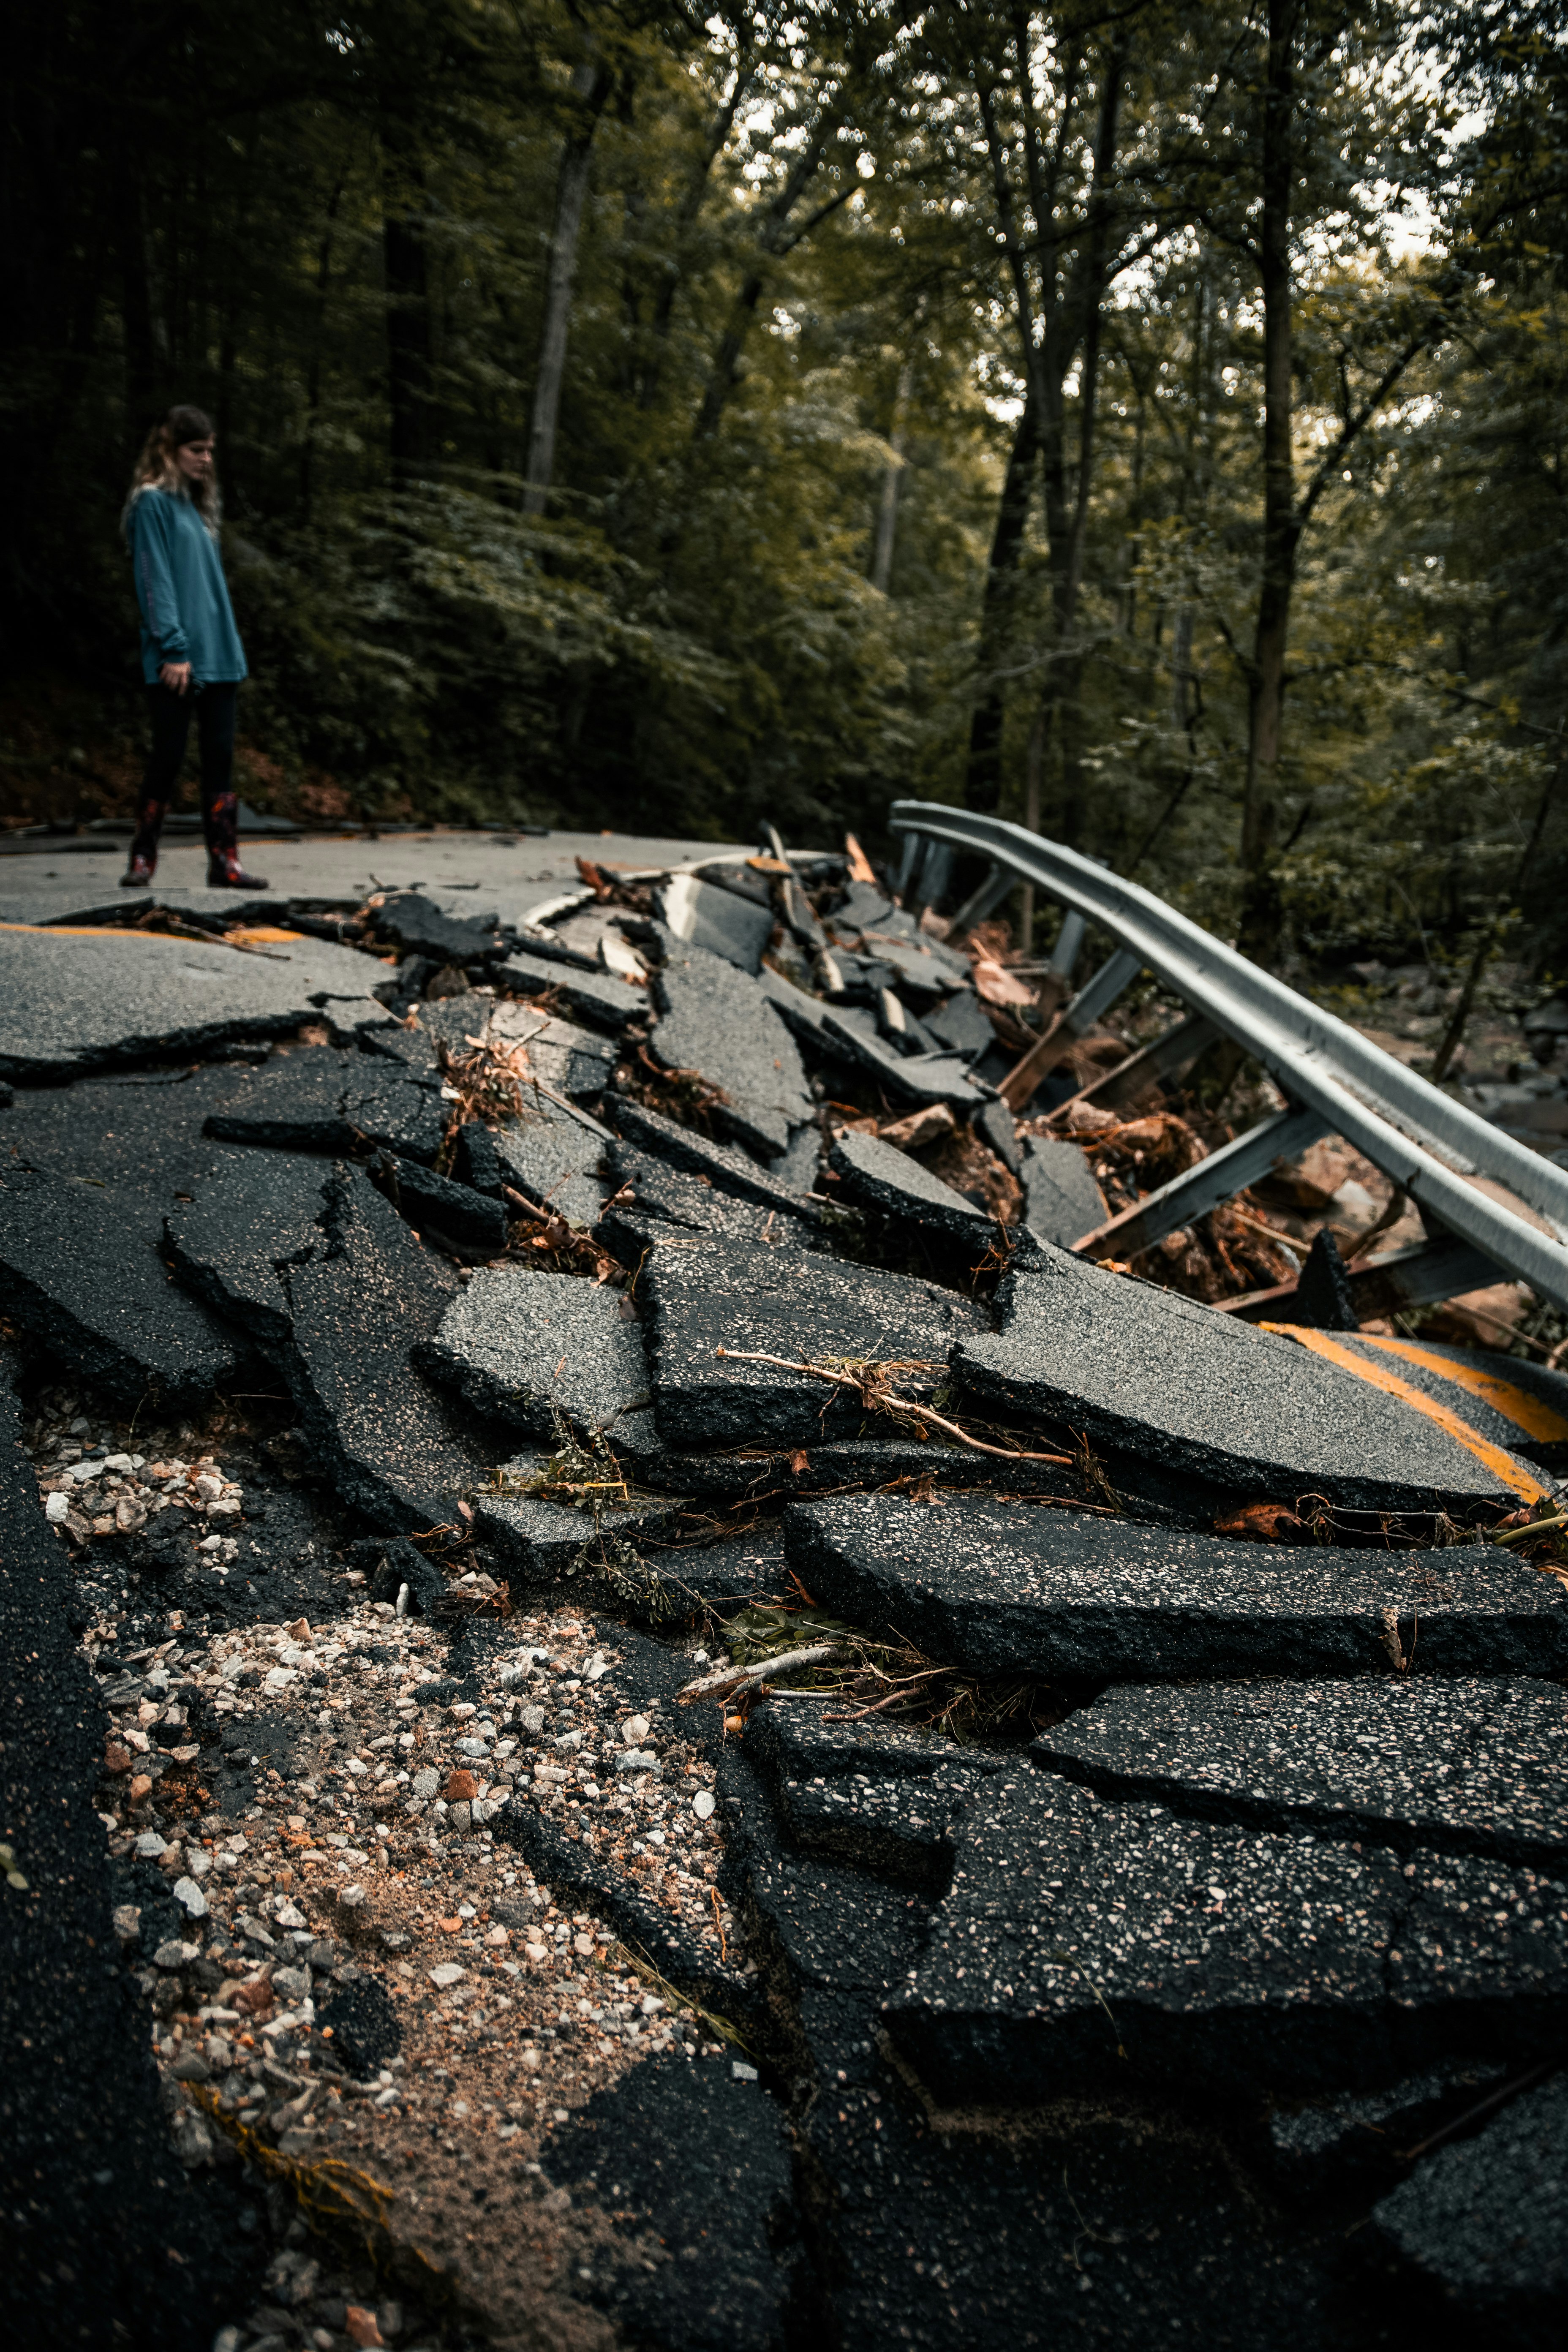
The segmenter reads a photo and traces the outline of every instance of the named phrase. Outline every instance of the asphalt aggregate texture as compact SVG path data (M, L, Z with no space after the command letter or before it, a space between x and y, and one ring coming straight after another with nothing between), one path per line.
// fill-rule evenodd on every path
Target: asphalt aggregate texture
M1383 1677L1410 1666L1412 1686L1429 1675L1562 1675L1568 1660L1568 1590L1496 1547L1468 1545L1436 1551L1318 1549L1253 1544L978 1494L949 1494L931 1504L905 1492L792 1505L785 1518L790 1565L824 1604L857 1621L894 1627L934 1655L977 1675L1028 1670L1041 1676L1136 1681L1256 1674Z
M0 1933L8 2058L0 2109L17 2340L290 2352L385 2342L407 2352L972 2343L1362 2347L1469 2341L1479 2319L1527 2347L1560 2342L1568 2298L1561 2207L1568 1860L1557 1785L1568 1586L1482 1534L1518 1498L1432 1423L1297 1349L1051 1247L1102 1207L1079 1147L1018 1130L969 1070L996 1038L962 958L830 857L780 874L696 845L431 840L279 847L276 891L254 906L186 887L176 845L164 888L128 906L89 858L12 891L14 919L108 931L6 934L16 982L0 1053L0 1279L13 1348L0 1388ZM1012 1272L970 1200L866 1128L942 1102L1025 1187ZM1242 1542L1213 1523L1311 1494L1341 1515L1403 1514L1442 1541ZM223 943L236 919L301 930L290 942ZM325 2210L346 2179L363 2202L345 2234Z
M963 1344L953 1360L959 1387L978 1410L1004 1412L1038 1429L1087 1435L1131 1481L1151 1471L1195 1488L1291 1497L1310 1493L1355 1510L1405 1512L1436 1507L1465 1518L1511 1492L1499 1475L1443 1430L1342 1370L1278 1337L1152 1285L1135 1285L1042 1244L1038 1263L1021 1266L1008 1280L1001 1331Z

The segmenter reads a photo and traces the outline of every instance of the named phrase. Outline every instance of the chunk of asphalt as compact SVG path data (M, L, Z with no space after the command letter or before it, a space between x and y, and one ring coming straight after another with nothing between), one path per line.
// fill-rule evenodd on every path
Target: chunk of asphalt
M996 1042L996 1033L977 995L970 989L960 989L935 1006L921 1012L922 1024L942 1047L972 1060L980 1057Z
M1270 1546L1009 1503L991 1495L953 1495L940 1510L893 1496L863 1495L791 1506L784 1517L789 1564L822 1606L868 1627L892 1626L928 1654L972 1673L1145 1681L1271 1673L1316 1677L1393 1674L1394 1651L1415 1661L1415 1680L1436 1675L1558 1675L1568 1669L1568 1590L1486 1544L1401 1553Z
M1506 2080L1507 2069L1499 2064L1454 2061L1372 2094L1344 2095L1303 2105L1273 2105L1266 2117L1260 2152L1279 2182L1297 2195L1312 2196L1396 2173L1404 2153L1477 2105Z
M419 891L402 891L389 896L372 917L378 936L396 945L404 953L428 957L439 964L464 964L497 958L504 950L493 924L469 917L457 917Z
M772 1783L779 1824L796 1848L940 1896L947 1885L952 1824L983 1780L1007 1768L995 1757L968 1754L944 1740L854 1736L855 1726L842 1735L822 1719L814 1702L805 1697L764 1705L748 1721L745 1753Z
M829 1165L839 1178L843 1194L858 1204L906 1225L938 1234L984 1252L994 1232L992 1220L909 1154L877 1136L849 1131L837 1137L828 1153Z
M497 1150L495 1133L475 1120L464 1123L458 1131L454 1157L455 1166L460 1181L478 1192L500 1202L511 1171Z
M1022 1174L1025 1190L1025 1221L1038 1240L1066 1249L1103 1223L1110 1213L1085 1154L1077 1144L1058 1138L1024 1137Z
M603 1094L610 1083L619 1051L613 1040L513 999L498 1000L484 1033L489 1043L526 1045L528 1073L545 1087L572 1100L591 1099Z
M1509 2347L1543 2352L1561 2345L1564 2303L1568 2296L1568 2074L1561 2073L1513 2101L1478 2135L1436 2150L1373 2210L1373 2223L1381 2243L1414 2272L1439 2289L1449 2310L1506 2328Z
M885 930L896 935L914 937L915 925L877 885L854 880L847 885L840 901L828 919L832 926L841 936L853 939L868 929Z
M316 1048L299 1051L247 1074L229 1102L208 1117L205 1131L215 1139L295 1151L341 1155L354 1149L357 1132L343 1113L344 1099L354 1081L362 1077L367 1065L359 1055Z
M714 886L691 874L676 875L654 895L658 915L675 938L749 974L756 974L773 927L772 907L757 905L734 891Z
M258 956L227 947L135 931L83 935L0 930L0 1078L57 1084L93 1069L154 1059L186 1060L225 1044L281 1037L328 1011L340 1029L378 1013L368 992L384 970L354 950L305 938Z
M440 1085L439 1039L419 1016L436 1014L443 1008L437 1003L419 1006L406 1022L384 1014L380 1022L358 1024L354 1034L360 1050L383 1061L396 1063L408 1076Z
M818 1050L831 1058L871 1073L893 1097L917 1106L942 1100L968 1112L986 1098L983 1089L971 1079L967 1059L956 1054L901 1055L884 1044L870 1015L850 1006L818 1005L794 990L795 1006L770 992L776 1007L793 1028L801 1021L799 1005L810 1005L815 1017L805 1024Z
M775 1964L769 1976L786 1986L797 2003L807 1988L868 1995L873 2005L893 1995L919 1965L929 1933L932 1908L921 1895L839 1862L800 1854L785 1843L761 1785L752 1775L755 1800L731 1815L729 1871Z
M739 1359L746 1353L772 1354L795 1362L806 1359L895 1360L929 1368L900 1372L899 1393L927 1399L943 1382L945 1360L956 1339L984 1328L984 1311L951 1292L889 1271L837 1264L819 1255L694 1239L680 1247L656 1250L643 1275L657 1422L666 1444L690 1448L794 1440L797 1444L860 1433L868 1417L858 1398L805 1373Z
M1560 1469L1568 1465L1568 1376L1545 1366L1500 1357L1495 1351L1446 1346L1426 1341L1388 1341L1357 1330L1337 1333L1337 1344L1359 1360L1385 1372L1446 1408L1487 1441L1525 1459Z
M1030 2105L1126 2083L1182 2087L1206 2099L1368 2089L1451 2056L1531 2060L1563 2042L1562 2001L1568 1986L1568 1890L1559 1879L1477 1858L1343 1844L1176 1816L1154 1804L1107 1802L1063 1780L1025 1773L982 1781L953 1831L952 1888L937 1910L924 1962L884 2007L890 2033L939 2103Z
M206 1118L248 1087L252 1073L234 1065L205 1065L194 1069L153 1069L79 1080L69 1086L24 1088L0 1118L0 1153L24 1165L81 1180L96 1179L143 1195L153 1213L150 1232L155 1239L163 1213L195 1173L205 1170L216 1156L204 1132Z
M1568 1871L1568 1790L1560 1769L1568 1726L1568 1692L1553 1681L1405 1675L1345 1681L1268 1681L1115 1690L1038 1738L1030 1751L1047 1766L1110 1793L1159 1797L1180 1810L1205 1811L1279 1829L1321 1828L1340 1836L1413 1843Z
M647 1153L700 1179L706 1178L716 1190L801 1217L815 1217L816 1210L780 1180L775 1170L765 1168L746 1151L685 1128L625 1096L614 1101L613 1117L622 1138L637 1143Z
M823 1132L815 1121L791 1129L790 1139L785 1150L772 1164L775 1179L791 1190L804 1194L815 1190L820 1171L823 1147Z
M623 1294L578 1277L511 1265L478 1270L447 1310L437 1333L415 1351L418 1366L496 1422L542 1440L553 1440L557 1413L564 1413L578 1428L613 1430L623 1416L649 1404L648 1380L640 1328L626 1312Z
M568 1580L578 1593L591 1588L596 1599L615 1601L624 1593L636 1601L646 1595L648 1583L638 1548L644 1541L677 1535L677 1509L669 1498L621 1499L615 1471L607 1465L586 1481L580 1474L574 1500L550 1455L531 1451L500 1463L492 1481L473 1496L475 1531L491 1545L515 1591ZM636 1455L637 1423L650 1417L630 1413L616 1426L616 1438L624 1454ZM527 1491L537 1479L542 1491Z
M414 1161L382 1153L375 1169L376 1180L398 1211L419 1231L428 1225L454 1244L486 1256L499 1252L506 1246L508 1223L502 1204L460 1182L455 1182Z
M922 1013L955 988L970 985L970 969L965 959L953 955L928 939L902 939L872 927L862 933L864 946L879 960L891 967L900 993L910 1000Z
M399 1159L433 1167L445 1141L447 1113L436 1082L383 1072L381 1065L364 1063L363 1057L342 1097L342 1116L357 1143L388 1150Z
M608 2312L627 2338L662 2352L773 2352L787 2336L802 2256L793 2181L793 2143L783 2111L755 2079L740 2079L728 2052L697 2062L668 2053L649 2058L613 2086L597 2092L545 2141L541 2152L549 2179L573 2190L576 2206L603 2213L605 2228L590 2284L576 2292ZM668 2259L650 2267L642 2248L656 2240Z
M805 1988L797 2000L812 2071L798 2116L802 2166L832 2201L832 2315L841 2343L923 2352L1001 2344L1029 2352L1095 2343L1131 2351L1186 2339L1254 2352L1289 2343L1296 2352L1343 2352L1347 2333L1331 2276L1344 2257L1338 2232L1237 2226L1252 2189L1240 2188L1235 2154L1218 2131L1195 2129L1192 2117L1153 2102L1105 2100L1034 2117L1015 2136L1004 2120L933 2115L887 2044L882 2019L868 1998Z
M1356 1511L1409 1513L1445 1511L1463 1519L1519 1496L1500 1476L1435 1422L1303 1349L1169 1291L1133 1282L1041 1243L1037 1264L1016 1266L1002 1285L1003 1329L959 1343L952 1360L957 1386L973 1408L1067 1437L1076 1433L1145 1469L1151 1465L1218 1493L1289 1500L1307 1494Z
M645 1566L660 1589L657 1622L696 1622L711 1612L784 1598L790 1590L784 1560L782 1532L776 1524L698 1548L645 1545L641 1548Z
M814 1238L814 1230L801 1215L722 1191L711 1181L674 1167L628 1142L618 1140L608 1148L606 1156L616 1187L615 1207L607 1207L599 1228L617 1255L616 1239L633 1238L637 1253L649 1244L648 1220L687 1233L757 1243L767 1241L804 1247ZM622 1262L636 1265L636 1255Z
M665 1069L694 1071L723 1097L711 1108L712 1121L722 1133L766 1158L775 1158L786 1150L792 1131L813 1120L814 1109L796 1046L759 985L751 976L697 946L676 947L652 981L651 992L658 1017L650 1040L651 1055Z
M167 1210L163 1225L166 1253L185 1289L261 1344L277 1344L288 1339L292 1316L281 1268L302 1263L326 1245L321 1219L332 1170L324 1162L281 1158L270 1152L237 1150L213 1157L206 1171L190 1180L192 1198Z
M544 1098L529 1097L522 1116L493 1132L494 1148L507 1172L504 1180L536 1205L563 1216L572 1225L589 1228L596 1222L608 1187L596 1173L608 1139L605 1130Z
M652 1895L640 1893L636 1882L603 1844L562 1827L543 1812L513 1798L488 1820L500 1855L508 1847L522 1855L541 1884L569 1889L674 1988L744 2028L756 2014L755 1980L725 1965ZM616 1628L618 1639L626 1640L626 1628ZM681 2352L678 2337L668 2352Z
M0 1308L46 1359L132 1412L149 1403L169 1412L189 1414L206 1408L218 1389L256 1366L244 1340L199 1301L174 1286L158 1253L156 1222L142 1194L14 1166L0 1173Z
M515 952L490 970L494 984L518 997L535 998L552 990L580 1018L614 1033L647 1011L647 990L607 972L584 971L573 963L551 961L531 953Z
M974 1132L1015 1176L1020 1176L1023 1169L1022 1147L1013 1115L1006 1104L998 1097L986 1102L975 1115L973 1123Z
M278 1357L306 1433L336 1492L374 1528L392 1535L463 1524L457 1504L483 1481L500 1449L489 1432L476 1428L473 1414L449 1406L411 1369L412 1349L433 1335L457 1288L456 1276L421 1244L362 1171L339 1166L326 1199L327 1247L286 1275L292 1328Z

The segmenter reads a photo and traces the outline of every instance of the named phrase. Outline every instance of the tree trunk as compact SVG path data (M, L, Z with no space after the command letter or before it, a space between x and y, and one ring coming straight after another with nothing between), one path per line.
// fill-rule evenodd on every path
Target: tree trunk
M326 225L318 246L315 311L308 366L306 414L301 445L299 494L301 522L309 523L312 503L315 442L321 392L322 351L326 329L332 243L344 184L341 176L333 186L326 211Z
M638 406L651 409L658 396L662 373L662 354L671 330L674 306L682 277L682 257L687 241L698 219L714 166L729 141L741 102L751 84L752 69L748 60L738 60L731 89L709 126L700 163L689 179L675 216L668 257L661 273L651 321L652 352L639 389Z
M579 238L590 173L593 144L598 120L613 84L606 67L590 60L576 67L572 79L572 89L583 107L580 122L565 142L558 178L554 225L551 246L541 347L531 421L523 512L533 517L544 512L552 482Z
M739 362L748 331L756 310L764 282L762 273L752 268L745 278L719 345L699 415L694 437L699 442L710 437L716 431L738 378Z
M905 467L902 461L905 444L904 419L912 387L913 360L906 355L898 378L889 444L894 460L884 468L870 581L872 585L884 595L889 591L895 544L898 509Z
M854 184L848 183L816 207L798 226L790 227L790 218L816 172L841 124L838 113L820 117L810 139L796 156L784 184L769 205L757 241L759 257L748 268L716 354L692 437L699 446L715 434L739 378L739 363L771 266L800 244L854 193Z
M403 484L419 474L428 451L432 384L432 346L423 207L423 177L410 141L400 138L388 143L389 177L395 177L384 204L383 241L385 289L391 464L395 481Z
M1056 835L1077 847L1084 823L1081 709L1085 656L1072 642L1083 572L1095 447L1100 352L1109 259L1109 214L1103 195L1115 163L1124 58L1121 48L1113 47L1106 59L1097 124L1090 226L1039 372L1045 380L1044 494L1051 576L1052 640L1047 654L1046 677L1027 743L1026 786L1028 804L1038 824L1041 761L1055 715L1061 750L1061 791ZM1065 380L1075 353L1080 353L1077 478L1069 496Z
M1000 667L1011 632L1018 584L1017 577L1040 443L1037 409L1030 397L1019 415L1010 449L984 583L977 664L983 682L972 719L964 792L964 806L978 813L994 813L999 804L1005 691Z
M151 426L159 407L159 334L155 321L142 188L135 159L121 146L118 168L118 240L121 268L121 306L126 377L125 396L134 440L139 441Z
M1293 466L1292 289L1289 244L1293 170L1293 55L1301 0L1270 0L1261 162L1261 218L1258 253L1264 315L1264 516L1261 576L1249 682L1247 749L1240 856L1244 872L1243 951L1264 961L1277 945L1277 894L1268 876L1278 817L1278 767L1281 743L1287 643L1300 524L1297 510Z

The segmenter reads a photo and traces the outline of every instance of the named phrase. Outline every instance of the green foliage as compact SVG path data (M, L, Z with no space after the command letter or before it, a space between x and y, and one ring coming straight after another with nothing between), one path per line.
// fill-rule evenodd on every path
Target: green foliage
M999 695L1003 814L1021 816L1033 766L1044 824L1234 934L1263 487L1255 204L1266 13L1244 0L1203 13L1167 0L1091 23L1062 10L910 9L887 0L690 12L603 0L369 0L340 12L19 0L0 193L9 336L0 393L14 446L4 598L13 705L51 679L100 696L110 734L135 716L134 614L115 523L135 446L168 400L200 400L218 420L229 569L254 675L242 707L261 797L374 815L554 821L736 837L767 816L801 839L853 828L875 849L891 797L962 798L976 699ZM1304 11L1295 268L1296 468L1303 484L1372 397L1303 531L1291 624L1275 868L1289 949L1317 959L1441 953L1517 905L1539 957L1563 963L1568 832L1552 792L1568 684L1568 302L1563 282L1568 68L1548 11L1405 13L1361 0ZM1005 461L1030 364L1016 319L1020 253L1042 352L1078 299L1089 246L1101 234L1116 261L1099 316L1099 407L1069 642L1061 640L1063 537L1081 489L1083 342L1062 374L1059 467L1035 470L1009 597L986 597ZM548 503L528 489L561 197L574 145L589 157ZM1121 107L1113 169L1096 178L1097 106L1114 52ZM1048 238L1004 234L996 156ZM898 477L888 593L871 583L879 514ZM1058 177L1028 186L1031 118ZM1422 348L1386 398L1376 388L1414 336ZM1420 231L1393 241L1406 194Z

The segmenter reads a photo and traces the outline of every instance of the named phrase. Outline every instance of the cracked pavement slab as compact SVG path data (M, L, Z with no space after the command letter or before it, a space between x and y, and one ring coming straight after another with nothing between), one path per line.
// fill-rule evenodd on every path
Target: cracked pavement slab
M958 1388L974 1405L1063 1435L1076 1431L1108 1452L1123 1484L1163 1476L1169 1486L1249 1495L1312 1493L1352 1510L1408 1512L1438 1507L1462 1518L1511 1493L1496 1471L1422 1415L1285 1339L1149 1284L1136 1285L1047 1244L1037 1244L1037 1261L1020 1265L1005 1284L1002 1330L962 1343L952 1360Z
M1561 1769L1568 1722L1568 1695L1558 1682L1405 1675L1348 1682L1279 1681L1116 1690L1035 1741L1032 1752L1048 1767L1107 1791L1162 1798L1181 1809L1208 1806L1276 1828L1309 1825L1390 1843L1404 1838L1432 1847L1568 1870L1568 1787Z
M1131 1680L1264 1673L1384 1676L1419 1660L1419 1675L1557 1675L1568 1660L1568 1590L1494 1545L1393 1552L1258 1545L981 1495L859 1495L792 1506L785 1521L790 1564L824 1603L863 1623L895 1624L932 1654L974 1672Z
M1556 2045L1568 1923L1557 1777L1565 1584L1454 1524L1509 1506L1405 1409L1353 1390L1360 1462L1327 1365L1019 1236L1009 1274L960 1184L1018 1163L1029 1223L1044 1177L1092 1182L1081 1152L1018 1131L968 1065L998 1036L958 958L832 859L701 871L649 919L670 853L582 843L594 889L544 844L465 875L451 846L377 845L380 900L301 869L265 905L190 912L331 929L251 958L211 941L121 935L114 954L186 992L62 1018L0 1124L0 1197L51 1204L13 1373L25 1407L0 1550L21 1739L5 1743L16 1949L3 2004L40 2055L14 2070L27 2229L59 2250L21 2289L50 2342L91 2304L89 2242L115 2315L155 2310L174 2352L639 2345L658 2352L825 2341L1147 2345L1180 2319L1216 2343L1361 2352L1399 2343L1402 2294L1478 2294L1435 2272L1417 2225L1360 2225L1524 2107ZM1212 1523L1296 1498L1310 1469L1340 1512L1404 1509L1432 1540L1240 1542ZM195 1316L228 1353L160 1394L145 1390L163 1310ZM1560 2289L1532 2253L1491 2276L1484 2306L1524 2343ZM46 957L98 956L63 919L123 911L89 887L55 896ZM855 1167L898 1179L896 1218L827 1199ZM869 1129L915 1103L918 1128L951 1184ZM723 922L734 962L672 936L677 900ZM327 2181L368 2198L353 2246L318 2225ZM837 1655L826 1692L768 1652L802 1637ZM248 1009L206 1027L205 974L226 959ZM316 957L346 994L297 995ZM855 1367L853 1393L788 1366ZM878 1408L881 1370L915 1415Z

